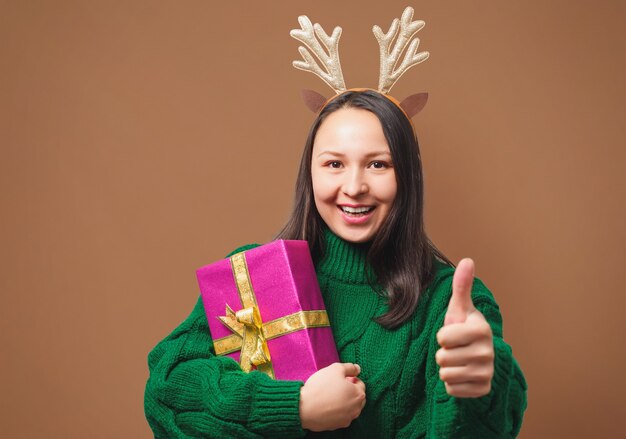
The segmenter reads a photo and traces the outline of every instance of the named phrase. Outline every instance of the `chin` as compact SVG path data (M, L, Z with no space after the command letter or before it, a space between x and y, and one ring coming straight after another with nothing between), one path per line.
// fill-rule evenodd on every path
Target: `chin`
M375 235L369 231L370 230L361 232L359 231L354 231L338 230L333 232L346 241L353 243L363 243L368 242L372 240Z

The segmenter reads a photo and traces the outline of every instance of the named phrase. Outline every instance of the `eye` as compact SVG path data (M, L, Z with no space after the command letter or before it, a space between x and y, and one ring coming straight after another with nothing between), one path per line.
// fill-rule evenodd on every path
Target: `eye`
M339 169L341 166L342 165L340 161L331 161L326 164L326 166L327 166L334 169Z
M381 161L375 161L371 163L370 166L375 169L382 169L389 168L390 166L387 162Z

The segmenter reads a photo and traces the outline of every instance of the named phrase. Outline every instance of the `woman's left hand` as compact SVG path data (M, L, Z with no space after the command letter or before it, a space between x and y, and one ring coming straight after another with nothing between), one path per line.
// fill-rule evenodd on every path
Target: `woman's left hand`
M436 354L436 360L440 367L440 379L445 382L446 391L449 395L463 398L484 396L490 392L494 369L494 356L493 337L490 325L482 314L474 307L471 297L471 290L474 277L474 262L470 259L464 259L459 262L454 274L451 297L443 326L437 334L437 340L441 347Z

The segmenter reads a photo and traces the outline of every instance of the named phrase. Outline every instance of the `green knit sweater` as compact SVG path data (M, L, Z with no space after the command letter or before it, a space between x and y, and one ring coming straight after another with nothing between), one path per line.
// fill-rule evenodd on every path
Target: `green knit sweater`
M502 335L502 320L495 299L479 279L474 282L472 296L476 308L482 312L494 331L495 368L491 393L480 398L461 399L449 396L438 376L436 332L442 327L451 292L453 268L437 262L437 275L422 295L414 317L395 330L386 330L371 319L386 312L386 300L372 289L366 280L373 272L365 261L363 246L351 244L326 231L326 254L316 263L317 276L329 316L341 361L357 363L362 367L360 377L366 385L367 402L360 416L346 429L314 434L302 429L299 417L299 399L302 382L273 380L260 372L244 373L232 358L215 356L201 298L186 320L154 348L148 358L150 373L145 392L145 414L156 437L235 437L239 438L288 437L456 438L508 438L517 436L526 406L526 384L520 369ZM251 244L235 251L242 251L256 246Z

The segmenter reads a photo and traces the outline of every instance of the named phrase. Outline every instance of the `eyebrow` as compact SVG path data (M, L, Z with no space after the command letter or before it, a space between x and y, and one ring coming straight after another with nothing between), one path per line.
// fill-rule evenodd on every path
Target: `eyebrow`
M382 155L391 157L391 153L387 151L376 151L370 153L365 156L368 158L378 156L382 156ZM326 150L317 155L317 157L319 157L325 154L334 156L339 157L343 157L346 155L345 154L338 152L327 150Z

